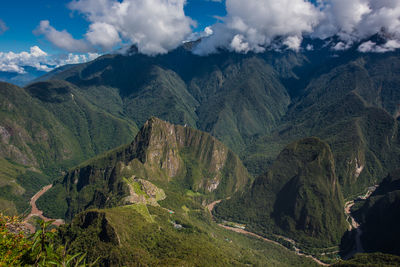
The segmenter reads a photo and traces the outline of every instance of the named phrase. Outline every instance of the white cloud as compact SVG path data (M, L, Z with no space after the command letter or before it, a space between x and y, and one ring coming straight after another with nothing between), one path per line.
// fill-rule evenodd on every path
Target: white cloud
M23 52L19 53L9 52L8 53L0 52L0 71L23 73L25 72L22 66L28 66L40 68L44 68L41 63L46 59L47 54L38 47L34 46L30 48L30 52Z
M242 53L252 52L262 52L268 49L281 50L285 48L297 51L301 48L301 44L304 36L323 39L335 36L339 39L329 45L336 51L345 50L364 39L382 31L389 41L386 45L375 46L374 51L382 51L396 49L394 42L400 42L400 0L317 0L315 5L309 0L228 0L224 1L216 0L206 0L217 2L225 2L227 13L225 17L219 18L219 22L199 32L192 33L192 28L195 24L192 19L186 16L184 12L185 0L74 0L68 5L71 10L81 13L91 23L83 39L76 40L65 30L59 31L52 27L48 21L42 21L35 33L43 35L56 46L70 52L85 52L108 51L117 46L127 46L134 43L138 48L139 52L150 55L166 53L180 45L185 40L203 39L194 52L198 54L207 54L216 52L221 48Z
M345 48L350 47L356 42L382 31L391 35L396 40L400 40L400 1L396 0L330 0L324 2L321 7L324 13L324 19L318 27L313 35L317 37L323 38L336 35L340 38Z
M209 27L205 27L203 31L198 32L194 32L190 34L184 42L192 41L196 41L200 39L202 39L209 36L213 34L214 32L211 26L207 26Z
M345 43L340 41L341 42L337 42L332 48L332 50L339 51L343 51L349 49L351 46L351 42L349 42Z
M250 50L250 46L249 43L244 41L244 36L240 34L238 34L234 36L230 44L230 47L236 52L242 53L246 53Z
M260 52L264 51L266 47L270 46L277 37L284 37L284 44L291 49L298 50L302 39L303 34L311 33L322 17L322 13L316 7L306 0L249 0L245 1L241 0L226 0L227 16L221 19L224 21L213 26L214 34L200 44L195 52L199 54L204 54L216 52L218 48L227 48L236 51L238 47L243 52L251 51Z
M261 52L267 49L275 49L282 50L282 44L295 51L299 50L304 35L324 39L330 37L337 36L340 40L332 44L332 50L344 50L350 48L357 42L382 31L389 36L389 40L400 40L400 0L320 0L314 5L307 0L246 0L226 0L227 14L221 21L213 26L214 34L202 42L197 48L195 52L199 54L206 54L216 52L221 48L244 52L250 51ZM390 42L385 46L379 46L383 49L374 49L378 51L396 48L390 47Z
M100 54L94 53L80 54L76 54L70 53L67 55L62 55L58 57L52 61L56 68L57 67L58 67L69 64L76 64L83 63L94 60L95 59L100 56Z
M67 51L74 52L88 52L93 49L83 40L78 40L74 39L72 35L65 30L61 31L56 30L55 28L51 26L48 20L43 20L34 32L35 34L40 35L44 35L48 41L49 41L57 47Z
M9 29L3 20L0 19L0 35L7 31Z
M97 46L101 46L104 50L109 50L115 45L121 42L118 31L111 25L106 23L101 22L97 22L90 25L89 30L86 34L86 37L89 42L93 45Z
M7 72L13 72L22 74L25 73L24 67L29 66L37 69L38 70L47 72L52 70L57 67L68 64L73 64L82 63L93 60L100 55L95 53L81 54L72 54L57 56L53 56L49 55L37 46L31 47L29 52L24 51L19 53L9 52L0 52L0 71Z
M180 45L191 33L191 26L195 24L190 18L185 15L184 10L185 0L125 0L121 1L113 0L79 0L74 1L69 4L70 9L78 11L84 14L91 23L89 31L86 35L88 42L95 46L97 45L105 48L109 48L120 42L120 37L136 45L141 53L152 55L162 53L166 53Z
M375 42L369 41L363 43L358 47L358 51L362 52L363 53L373 52L376 53L381 53L390 52L400 48L400 41L396 40L388 40L385 44L381 45L376 44Z
M21 73L19 74L25 73L24 69L23 68L18 66L14 64L8 64L0 63L0 71L5 72L10 72Z
M302 37L300 36L288 36L283 42L283 44L287 46L288 48L292 50L297 51L299 50L302 42Z

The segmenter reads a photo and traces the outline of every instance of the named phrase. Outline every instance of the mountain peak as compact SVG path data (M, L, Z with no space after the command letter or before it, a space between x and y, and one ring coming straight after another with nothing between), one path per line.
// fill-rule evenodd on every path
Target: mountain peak
M238 156L209 134L189 127L172 124L152 116L143 126L132 143L109 152L91 161L87 162L76 169L69 172L61 183L56 185L52 191L57 192L71 199L68 209L57 216L71 218L77 213L90 208L101 208L119 205L124 205L126 197L130 196L129 184L133 183L139 179L167 187L171 181L183 190L190 190L203 196L203 200L209 201L219 198L225 198L242 189L248 184L250 177Z

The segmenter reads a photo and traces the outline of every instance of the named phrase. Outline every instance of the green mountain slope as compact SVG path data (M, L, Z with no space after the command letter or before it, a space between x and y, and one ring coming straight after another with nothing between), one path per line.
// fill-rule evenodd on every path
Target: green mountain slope
M237 152L242 151L248 141L256 135L263 135L275 128L286 111L290 101L289 95L280 80L278 72L268 63L267 59L253 55L243 55L225 52L220 54L203 57L196 56L182 47L168 54L152 57L136 54L130 56L114 55L103 56L92 62L69 68L64 71L48 75L47 79L61 79L72 83L79 87L84 95L89 96L93 104L106 109L116 111L119 105L119 112L140 126L151 116L156 116L176 124L187 125L209 132ZM108 98L110 91L112 96Z
M99 110L95 108L78 95L75 98L75 88L71 85L62 81L38 84L30 86L26 90L10 84L0 83L0 157L2 174L0 184L1 192L0 196L2 204L0 209L20 213L27 210L30 197L43 186L60 174L61 171L110 148L128 142L132 137L136 130L134 125ZM109 127L103 129L103 125Z
M151 118L145 124L131 144L118 148L85 163L70 172L38 201L39 207L44 210L45 214L53 217L62 216L72 220L71 224L61 227L60 231L63 242L67 242L72 251L87 251L90 261L99 257L102 265L149 265L166 266L177 265L202 266L206 265L219 266L262 266L269 265L274 266L315 265L310 259L298 256L294 253L282 247L225 230L213 222L208 211L204 205L216 199L225 198L242 191L250 181L249 175L237 156L209 134L187 127L173 125L156 118Z
M318 266L308 258L298 256L293 252L278 246L226 230L220 227L212 221L207 211L199 203L192 200L190 196L185 196L166 191L167 198L159 203L168 209L149 205L135 204L108 209L96 210L91 210L78 214L73 220L71 224L61 228L60 232L63 240L68 243L71 250L76 252L85 251L88 255L89 259L93 260L99 257L101 265L114 266L144 265L151 266L249 266Z
M387 172L396 168L399 152L399 141L397 117L393 102L398 101L395 86L397 82L396 68L392 67L398 65L398 56L391 54L379 57L372 55L365 56L337 66L311 80L302 97L291 106L280 127L272 133L254 142L247 152L248 156L245 162L252 173L262 170L262 162L271 162L287 142L310 136L316 136L329 143L335 158L337 175L345 197L355 195L387 174ZM385 72L378 71L385 68Z
M79 143L79 151L73 153L76 158L80 154L81 158L77 159L76 165L84 160L128 142L137 131L137 127L134 123L115 115L109 113L98 107L92 105L76 86L64 81L52 81L35 83L30 85L26 89L32 96L40 101L40 105L49 111L71 132L73 136Z
M132 184L139 178L151 181L163 187L174 188L179 191L192 193L198 196L199 200L209 201L215 199L228 197L234 193L241 190L248 184L250 177L238 157L221 143L208 134L188 127L176 126L152 117L143 127L131 144L118 148L90 161L71 171L66 175L62 183L58 184L41 198L38 203L43 210L52 217L65 217L71 220L74 215L83 210L96 207L98 208L111 207L129 202L126 198L132 195ZM57 199L61 203L55 203L53 199Z
M205 95L198 110L199 118L199 128L211 133L230 147L239 151L244 149L247 142L255 136L267 133L276 128L280 121L281 117L285 114L290 101L289 97L285 89L280 82L277 73L263 60L256 57L245 59L214 70L206 76L194 78L191 82L191 91L196 89Z
M335 171L335 165L333 156L328 144L316 138L308 138L293 143L286 147L279 155L266 174L259 177L253 183L250 191L223 202L216 207L215 215L223 219L247 224L248 229L269 235L273 233L288 236L298 241L306 247L310 248L337 245L346 229L345 219L343 212L343 198Z

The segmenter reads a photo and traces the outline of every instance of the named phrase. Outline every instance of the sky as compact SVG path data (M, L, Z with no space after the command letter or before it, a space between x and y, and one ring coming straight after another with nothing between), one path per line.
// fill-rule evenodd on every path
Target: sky
M41 36L36 36L33 32L42 20L48 20L56 29L69 31L75 38L80 38L86 33L89 23L84 17L70 10L67 5L72 1L70 0L2 0L0 6L0 18L6 25L8 30L0 35L0 52L6 52L10 51L17 52L28 51L30 47L37 45L49 52L61 52L55 47ZM226 13L224 3L216 1L196 0L189 0L184 8L186 14L192 18L197 22L197 27L193 31L200 31L216 22L215 16L224 16Z
M363 53L370 52L382 53L400 48L400 0L228 0L34 0L3 0L0 4L0 71L24 73L24 66L31 66L41 70L48 71L58 66L91 60L102 54L135 44L141 53L149 55L162 54L174 49L186 41L202 37L204 41L193 51L200 56L218 52L219 47L240 53L290 49L296 51L301 51L304 37L324 39L334 36L339 40L331 45L332 50L344 50L376 33L385 33L386 43L380 44L367 41L359 45L358 50Z

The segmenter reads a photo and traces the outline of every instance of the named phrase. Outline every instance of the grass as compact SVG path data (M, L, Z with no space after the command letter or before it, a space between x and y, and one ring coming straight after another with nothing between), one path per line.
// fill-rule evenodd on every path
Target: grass
M79 219L75 219L72 225L63 231L72 248L76 251L86 250L90 258L101 256L103 261L115 265L128 265L133 264L167 266L175 265L202 266L244 266L248 265L257 266L317 266L314 262L306 258L297 256L292 252L281 247L223 229L213 222L206 211L203 211L202 206L194 202L188 196L182 203L187 207L194 207L194 210L176 209L174 214L169 214L165 208L172 209L172 206L167 205L163 208L150 206L144 209L145 205L135 205L95 211L104 214L106 222L100 223L93 222L84 229L79 227ZM107 232L110 238L105 238L101 225L107 225ZM175 229L171 221L181 225L182 229ZM113 240L120 242L118 246L112 245ZM167 192L168 198L174 198L173 194ZM111 242L101 241L100 237ZM96 217L101 219L103 214ZM154 218L151 222L148 218ZM77 217L86 216L82 214Z
M191 190L186 190L185 195L191 197L199 197L203 195L204 194L202 194L199 192L195 192Z
M154 216L150 214L146 204L133 204L128 206L125 208L130 208L134 210L144 217L145 220L150 223L154 223L155 221L153 217Z

